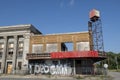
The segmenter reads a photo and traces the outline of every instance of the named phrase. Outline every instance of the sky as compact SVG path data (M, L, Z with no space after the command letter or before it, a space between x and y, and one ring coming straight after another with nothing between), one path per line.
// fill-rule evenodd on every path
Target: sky
M0 0L0 26L6 26L24 24L32 24L39 30L44 34L59 33L75 32L88 31L88 21L90 20L89 17L89 13L92 9L96 9L100 11L101 18L102 24L103 33L104 45L105 51L111 51L117 53L119 53L120 51L120 11L120 0Z

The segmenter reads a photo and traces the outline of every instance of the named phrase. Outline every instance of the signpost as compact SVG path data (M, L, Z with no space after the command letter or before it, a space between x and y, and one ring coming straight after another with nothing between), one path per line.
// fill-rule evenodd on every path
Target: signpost
M104 64L103 67L104 65L104 75L107 76L108 72L108 64Z

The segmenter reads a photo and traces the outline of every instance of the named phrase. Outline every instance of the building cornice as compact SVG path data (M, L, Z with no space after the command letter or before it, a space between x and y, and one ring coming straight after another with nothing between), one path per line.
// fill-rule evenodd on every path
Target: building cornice
M0 26L0 32L5 32L12 31L16 31L27 30L36 34L41 34L41 32L35 28L32 24L27 24L23 25L19 25L5 26Z

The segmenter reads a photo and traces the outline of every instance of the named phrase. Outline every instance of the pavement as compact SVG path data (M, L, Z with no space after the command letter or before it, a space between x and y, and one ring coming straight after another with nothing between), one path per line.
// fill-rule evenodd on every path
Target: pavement
M0 80L112 80L99 75L91 76L90 74L89 76L83 75L78 75L78 77L74 78L75 77L71 77L65 76L67 77L63 76L56 76L42 75L2 75L1 77L0 75Z
M111 72L111 71L107 74L113 78L113 80L120 80L120 72Z
M57 76L43 75L1 75L0 78L0 80L78 80L76 79L75 78L66 76L67 77L63 76Z
M77 79L71 76L72 77L68 76L62 76L56 75L52 76L48 75L5 75L7 74L0 75L0 80L120 80L120 72L108 72L108 76L100 75L96 75L92 76L94 75L90 76L92 75L86 76L81 76L84 78L79 78Z

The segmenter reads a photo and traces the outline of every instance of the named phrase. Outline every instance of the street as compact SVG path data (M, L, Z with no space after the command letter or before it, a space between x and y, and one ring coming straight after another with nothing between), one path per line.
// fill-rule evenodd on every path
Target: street
M109 75L114 78L112 79L114 80L120 80L120 72L109 72L108 75Z

